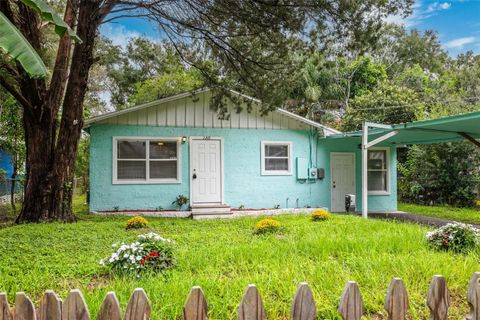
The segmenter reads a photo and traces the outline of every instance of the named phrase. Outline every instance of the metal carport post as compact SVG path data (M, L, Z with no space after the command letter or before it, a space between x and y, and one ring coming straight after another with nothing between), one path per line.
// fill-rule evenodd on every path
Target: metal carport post
M394 130L387 133L377 138L370 142L368 142L368 131L369 127L374 128L384 129L391 130L393 129L391 125L387 125L368 122L364 122L362 125L362 142L361 146L362 160L362 215L363 218L368 218L368 149L379 143L388 139L398 134L398 131Z

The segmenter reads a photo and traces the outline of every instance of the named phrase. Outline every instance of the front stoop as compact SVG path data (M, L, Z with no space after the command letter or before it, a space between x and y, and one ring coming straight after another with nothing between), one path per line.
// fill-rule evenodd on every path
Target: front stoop
M195 219L220 218L225 217L231 215L231 210L230 206L223 204L213 204L208 205L191 205L192 218Z

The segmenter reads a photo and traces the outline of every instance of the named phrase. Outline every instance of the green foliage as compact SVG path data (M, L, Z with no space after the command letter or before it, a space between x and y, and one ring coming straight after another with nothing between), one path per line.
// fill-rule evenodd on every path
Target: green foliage
M140 216L137 216L132 218L127 221L126 228L127 230L134 229L140 229L145 228L148 226L148 222L145 218Z
M480 230L477 229L469 225L458 223L450 223L425 234L428 244L435 249L449 251L464 253L475 249L480 242Z
M458 206L472 206L475 199L474 191L480 180L480 155L476 147L468 142L462 143L449 143L420 146L414 146L408 151L406 163L400 163L398 169L400 176L398 186L399 197L404 201L426 204L446 204Z
M116 249L111 256L100 260L99 264L107 267L116 274L130 274L139 275L148 271L157 272L161 272L171 268L175 265L174 253L172 241L164 238L155 233L149 233L138 236L136 241L128 245L124 243L120 245L117 243L112 245Z
M162 75L136 84L136 92L129 99L132 105L136 105L152 101L166 97L200 88L203 84L199 71L193 68L186 70L176 70L175 72Z
M280 229L281 225L282 224L278 221L274 219L269 218L265 218L256 223L255 226L254 233L257 234L261 234L272 233L276 232Z
M178 195L174 201L171 203L174 204L180 209L182 209L183 206L188 204L189 202L189 198L184 195Z
M81 192L86 193L88 189L89 185L89 173L90 139L89 135L84 135L81 139L78 146L77 157L75 165L75 176L80 183Z
M366 318L372 318L384 312L385 291L392 277L401 277L409 293L410 313L414 319L428 319L429 311L425 306L425 296L433 274L443 274L448 280L452 301L465 301L465 290L471 275L479 269L480 249L460 255L432 250L425 245L425 233L430 229L418 225L360 218L348 215L337 215L325 225L311 222L305 215L280 215L275 218L290 230L280 237L252 235L252 226L258 218L250 218L203 220L148 218L152 229L161 231L162 236L173 240L176 266L163 274L148 272L142 273L140 278L115 276L109 276L98 263L101 258L110 257L113 251L110 244L122 241L128 244L136 241L136 234L124 228L129 217L115 216L98 216L76 212L80 220L73 224L58 223L21 225L0 229L0 266L1 290L7 293L9 301L14 301L16 291L24 291L33 301L39 301L46 289L56 290L60 297L66 297L72 287L80 289L84 295L91 314L97 314L107 291L115 291L121 305L125 306L134 288L143 287L150 298L153 318L162 319L182 319L182 305L192 285L200 285L208 293L209 311L209 319L227 319L232 318L247 284L253 282L262 291L267 319L288 319L292 296L299 282L305 281L311 284L314 297L322 297L322 307L318 309L318 319L338 319L338 300L347 281L354 280L362 284L362 294L367 310ZM460 320L468 311L468 304L458 303L449 307L449 317ZM86 211L83 198L75 198L74 203L77 208Z
M365 121L369 121L389 124L398 123L402 123L417 120L422 114L424 106L414 91L405 87L398 86L389 82L383 82L372 91L352 99L350 107L344 116L342 123L342 129L346 131L351 131L361 129L361 123Z
M40 14L42 20L46 21L50 23L54 24L55 31L59 37L63 37L66 32L71 39L76 42L81 43L82 41L76 34L55 11L52 7L42 0L20 0L21 2Z
M375 62L369 57L362 57L347 66L347 72L350 76L350 91L349 98L354 98L361 95L366 94L375 89L378 84L386 80L387 76L386 70L386 66L380 62Z
M21 33L5 16L1 11L0 13L0 47L13 59L17 60L32 78L42 78L47 76L47 70L43 61L28 41Z

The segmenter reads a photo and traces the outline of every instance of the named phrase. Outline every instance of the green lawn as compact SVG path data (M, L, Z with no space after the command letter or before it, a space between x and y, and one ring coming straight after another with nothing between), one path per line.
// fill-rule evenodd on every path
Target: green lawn
M191 286L199 285L204 289L209 305L209 319L235 319L237 307L246 286L250 283L256 284L261 292L269 319L287 319L291 302L298 282L306 281L311 285L317 304L320 319L339 319L336 310L343 287L348 280L358 281L370 318L385 318L383 299L392 277L402 277L410 294L411 319L426 319L428 314L425 299L431 277L436 274L446 275L452 298L451 319L460 319L468 310L465 296L469 278L475 271L479 271L480 250L464 255L434 252L425 245L424 238L427 227L377 220L365 220L355 216L335 215L331 221L313 223L305 216L285 215L278 217L284 227L282 235L255 236L251 233L257 218L245 218L230 220L195 221L186 219L150 219L152 229L176 241L177 267L164 275L153 275L138 279L110 276L98 265L98 261L112 252L111 243L133 240L138 232L124 230L127 217L95 217L82 213L80 222L73 224L46 224L11 226L0 229L0 289L5 290L12 302L16 291L24 291L37 302L44 290L55 289L63 299L71 288L80 288L84 294L92 315L96 315L105 293L114 289L124 309L133 288L144 287L153 306L152 315L154 319L179 319L182 307Z
M439 218L443 218L466 223L480 224L480 210L477 208L460 208L445 206L427 206L400 202L398 205L398 210L421 215Z

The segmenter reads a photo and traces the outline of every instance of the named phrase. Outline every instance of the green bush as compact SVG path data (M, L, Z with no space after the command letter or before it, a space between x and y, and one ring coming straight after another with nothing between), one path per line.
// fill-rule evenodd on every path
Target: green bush
M265 218L256 223L254 232L255 234L259 234L272 233L277 231L280 229L281 225L279 221L269 218Z
M407 152L405 161L399 161L398 170L399 175L398 186L399 197L402 201L428 205L445 204L456 206L473 206L475 198L475 189L478 184L480 176L480 154L471 143L446 143L411 147Z
M438 250L442 250L458 252L466 252L475 248L480 240L480 230L477 229L469 225L455 222L456 223L450 223L444 226L438 228L426 234L427 241L430 246Z

